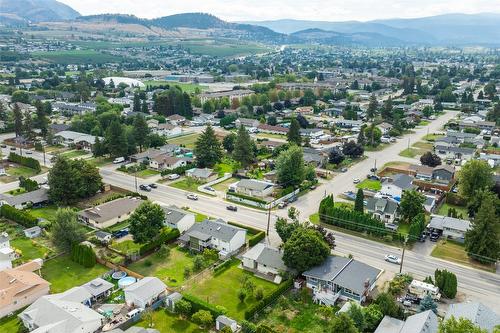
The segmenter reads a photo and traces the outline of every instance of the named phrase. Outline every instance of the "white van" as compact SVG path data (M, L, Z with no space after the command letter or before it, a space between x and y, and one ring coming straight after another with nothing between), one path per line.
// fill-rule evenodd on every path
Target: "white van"
M125 161L125 158L123 157L117 157L119 158L115 158L113 162L113 164L119 164Z
M132 318L136 316L144 310L141 308L137 308L131 311L126 314L126 318L128 319Z

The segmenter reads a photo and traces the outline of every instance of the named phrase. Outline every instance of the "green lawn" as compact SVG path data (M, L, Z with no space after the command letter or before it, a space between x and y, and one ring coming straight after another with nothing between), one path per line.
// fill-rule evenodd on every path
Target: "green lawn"
M377 180L374 180L366 179L356 185L356 188L367 189L375 191L379 191L381 188L381 182Z
M154 170L148 169L144 169L146 170L142 170L138 172L137 173L137 177L143 178L143 179L152 177L160 174L160 172Z
M256 277L251 273L244 270L238 267L240 263L239 260L235 260L230 268L220 274L196 283L187 288L187 292L213 304L224 306L227 310L227 315L237 320L242 320L244 317L244 312L252 305L257 303L253 295L249 295L245 301L241 303L238 298L238 292L240 288L242 280L246 275L252 281L256 288L260 286L264 289L264 295L266 295L276 288L275 284Z
M153 313L153 328L157 330L162 333L202 333L207 331L201 329L195 324L188 320L181 319L178 315L169 312L163 308L161 308ZM149 323L147 323L142 320L137 323L136 326L147 327Z
M228 186L238 181L238 179L232 177L220 183L216 184L212 186L215 190L220 191L224 191L225 193L228 189Z
M425 120L421 120L418 124L418 126L425 126L430 124L430 121Z
M197 89L197 88L202 91L208 89L208 86L196 84L194 83L182 83L169 81L153 80L142 81L146 86L150 86L155 87L168 85L171 86L176 86L181 88L183 92L191 93L195 93Z
M397 232L402 233L400 234L408 235L410 227L410 224L406 223L400 223L398 226Z
M138 253L140 248L143 244L138 244L133 242L133 240L124 240L126 241L118 242L113 242L112 246L110 247L126 255L129 254Z
M440 138L444 137L444 135L438 134L428 134L423 137L423 141L424 140L428 141L433 142Z
M210 217L207 216L207 215L190 210L189 211L195 214L195 222L201 222Z
M412 158L416 157L418 153L418 149L411 148L407 148L399 153L398 155L404 157Z
M187 148L191 148L191 149L195 147L195 143L200 134L197 133L176 137L168 140L168 143L171 144L183 145Z
M490 271L495 272L495 266L484 265L472 260L468 257L463 244L456 243L451 241L441 240L436 245L431 254L431 256L442 259L477 268Z
M42 218L46 220L53 221L55 216L55 214L58 209L58 207L54 205L44 206L46 207L27 209L26 211L30 213L32 215L38 218Z
M390 144L381 143L374 147L369 145L364 146L364 150L367 151L380 151L386 148Z
M437 213L437 214L441 215L446 216L448 215L448 211L450 208L454 208L457 212L458 215L462 215L463 218L467 219L468 217L468 211L467 207L453 205L451 204L446 203L442 204Z
M16 314L11 316L0 319L0 333L15 333L20 332L22 327L24 327L19 319Z
M51 283L51 293L57 293L62 292L75 286L79 286L91 280L100 276L109 270L109 269L97 263L93 268L86 268L72 261L68 255L63 255L45 262L42 268L42 277Z
M59 155L68 158L74 158L79 157L90 154L89 152L82 150L73 150L65 152L64 152Z
M108 164L112 163L114 159L110 157L109 158L101 157L94 157L86 160L88 161L88 162L97 167L101 167Z
M430 142L419 141L413 144L414 149L415 148L419 148L421 150L425 151L429 151L433 150L433 144Z
M23 188L19 188L6 192L7 193L13 196L15 196L26 193L27 191Z
M112 63L121 62L124 58L115 55L107 54L102 53L94 50L70 50L66 51L40 52L35 52L31 53L32 58L41 59L47 60L53 63L62 64L100 64L114 62Z
M119 230L123 229L129 226L130 224L130 222L127 218L127 220L117 223L109 227L103 229L106 231L112 233Z
M319 217L319 213L315 213L309 216L309 221L314 224L319 224L320 219Z
M32 177L38 174L35 170L27 167L18 165L19 166L9 167L6 168L6 173L9 175L0 177L0 182L7 183L9 183L17 180L21 176L28 178Z
M128 268L145 276L155 276L162 280L169 286L174 287L182 285L184 281L184 268L192 266L194 256L176 246L171 246L170 253L168 259L157 254L152 254L147 257L133 263Z
M13 239L10 243L12 247L21 251L22 255L19 260L22 262L27 262L33 259L40 258L45 258L45 256L51 254L52 250L44 246L35 240L28 239L23 237L24 238L19 238Z
M169 186L183 190L192 192L196 192L198 187L199 186L203 184L192 180L184 179L170 184L169 185Z

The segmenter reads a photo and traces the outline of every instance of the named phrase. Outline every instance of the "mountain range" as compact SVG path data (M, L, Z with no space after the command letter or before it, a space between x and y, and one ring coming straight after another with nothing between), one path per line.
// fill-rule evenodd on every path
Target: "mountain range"
M55 0L0 0L0 24L17 26L47 22L58 22L63 21L70 25L74 23L92 23L97 29L109 30L109 24L120 24L116 28L139 27L144 31L175 31L181 29L194 29L200 31L207 31L208 35L250 40L276 44L308 43L334 45L395 46L410 45L500 45L500 14L485 13L481 14L448 14L421 18L376 20L367 22L353 21L338 22L295 20L287 19L266 21L227 22L207 13L190 13L178 14L152 19L143 19L132 15L110 14L83 16L70 7Z

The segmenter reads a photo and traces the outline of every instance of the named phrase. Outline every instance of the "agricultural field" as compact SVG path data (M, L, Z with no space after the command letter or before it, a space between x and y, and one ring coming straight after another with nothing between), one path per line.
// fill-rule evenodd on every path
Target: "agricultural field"
M181 145L187 148L193 149L195 146L196 141L198 138L200 134L196 133L177 137L168 140L169 145L170 144L174 144Z
M84 64L89 63L96 64L100 64L112 62L120 62L124 59L121 57L103 53L93 50L72 50L68 51L42 52L34 52L31 54L32 58L46 60L53 63L64 64Z

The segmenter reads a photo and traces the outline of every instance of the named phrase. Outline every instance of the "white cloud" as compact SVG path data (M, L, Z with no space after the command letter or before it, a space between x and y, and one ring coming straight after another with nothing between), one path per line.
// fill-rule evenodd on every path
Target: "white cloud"
M421 17L449 13L465 13L500 12L500 0L355 0L284 0L280 1L274 0L163 0L58 0L71 6L84 15L106 13L114 13L133 14L139 17L151 18L186 12L204 12L213 14L223 19L231 21L248 20L270 20L283 18L334 21L359 20L363 21L375 19Z

